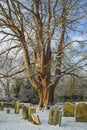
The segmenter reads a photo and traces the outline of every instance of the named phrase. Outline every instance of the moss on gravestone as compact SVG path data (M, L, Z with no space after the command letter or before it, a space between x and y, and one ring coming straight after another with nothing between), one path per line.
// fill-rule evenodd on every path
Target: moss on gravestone
M67 117L74 117L74 105L71 103L65 103L63 108L64 116Z
M87 104L85 103L78 103L80 104L76 104L76 115L75 118L76 116L76 121L79 122L87 122Z

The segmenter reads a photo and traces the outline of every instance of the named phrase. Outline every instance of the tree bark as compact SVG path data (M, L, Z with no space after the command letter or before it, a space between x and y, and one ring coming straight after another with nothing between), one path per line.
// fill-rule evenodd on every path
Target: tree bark
M39 108L45 107L49 108L51 104L52 106L54 103L54 92L56 85L52 85L52 86L48 88L46 86L44 89L40 89L38 90L39 100Z

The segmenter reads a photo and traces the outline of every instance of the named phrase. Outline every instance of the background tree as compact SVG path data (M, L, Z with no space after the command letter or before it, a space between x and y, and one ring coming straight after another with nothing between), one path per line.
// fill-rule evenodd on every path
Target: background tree
M18 74L18 72L20 69L17 63L18 62L14 62L16 61L12 59L14 59L14 55L11 51L11 55L10 52L10 46L9 46L4 49L8 50L9 51L4 51L6 52L5 54L3 50L3 52L0 53L2 54L0 58L0 87L1 85L3 90L4 90L6 98L7 97L11 97L12 93L12 89L14 89L12 87L14 83L16 76L15 78L14 73ZM19 77L21 78L21 73ZM10 76L13 75L13 77ZM22 77L23 79L23 76Z
M86 92L87 84L86 86L87 82L87 78L79 78L72 75L66 75L64 76L60 79L58 84L55 90L54 100L55 98L55 103L60 102L64 102L69 101L74 102L78 101L82 101L86 100L85 101L87 100L87 95L86 97L87 93L87 90ZM82 75L84 75L83 72ZM81 76L81 71L80 74Z
M4 43L7 45L9 40L10 43L11 41L11 48L9 49L18 49L18 48L22 49L24 63L23 70L25 69L28 78L31 84L37 91L40 99L39 102L39 107L41 107L47 104L52 103L53 103L54 97L54 92L55 88L58 83L59 79L66 74L77 75L74 73L78 68L82 68L87 65L86 60L86 58L81 57L81 59L77 60L71 64L67 65L64 60L64 56L70 57L70 52L72 51L68 51L67 55L65 55L65 50L67 49L69 50L68 46L76 42L81 44L82 42L86 47L86 43L85 40L73 40L73 36L72 32L77 33L77 35L83 36L84 30L83 25L82 27L82 22L85 22L86 14L87 10L86 9L87 2L85 0L82 2L79 0L74 0L76 1L70 0L54 0L56 1L50 0L33 0L27 1L13 0L15 1L9 0L2 0L0 3L0 32L2 33L1 38L2 36L0 43ZM51 77L52 73L53 65L55 66L54 74L53 78ZM56 48L56 51L54 52L53 48ZM78 50L78 46L77 49L75 50ZM85 62L82 61L85 60ZM79 27L80 24L80 29ZM82 52L84 51L83 49Z
M5 96L9 98L10 96L11 98L11 91L12 87L11 89L12 80L14 80L10 77L6 77L6 75L8 75L12 70L13 72L12 62L8 60L6 60L6 55L2 55L0 58L0 75L2 75L2 78L0 79L0 83L2 87L3 91L4 89L5 95Z

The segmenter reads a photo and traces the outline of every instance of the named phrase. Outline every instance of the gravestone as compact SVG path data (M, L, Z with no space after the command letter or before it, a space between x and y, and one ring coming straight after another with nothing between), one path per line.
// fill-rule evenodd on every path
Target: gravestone
M68 102L64 104L63 110L64 114L62 114L66 117L74 117L74 105L72 103L68 103Z
M13 109L14 108L15 108L16 101L14 99L11 103Z
M62 114L61 110L56 106L54 106L50 111L49 115L48 124L53 125L57 125L61 126L61 122Z
M7 108L6 112L9 113L10 113L10 108Z
M30 103L28 107L28 120L31 121L32 121L32 119L31 114L36 113L36 109L34 108L33 104Z
M76 104L76 115L75 118L76 116L76 121L79 122L87 122L87 104L85 103L78 103L80 104Z
M34 124L39 125L41 124L39 117L36 113L32 113L31 116L32 120Z
M15 114L19 114L19 110L20 104L21 103L17 102L15 104Z
M27 106L23 106L22 111L22 119L28 119L28 107Z
M0 102L0 109L3 110L4 110L4 102Z

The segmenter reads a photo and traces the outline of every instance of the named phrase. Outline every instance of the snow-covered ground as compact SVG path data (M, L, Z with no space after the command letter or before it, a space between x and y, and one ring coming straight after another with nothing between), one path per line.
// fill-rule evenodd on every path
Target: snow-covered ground
M23 120L22 117L21 110L19 114L14 114L14 110L12 108L10 114L6 113L6 109L3 110L5 111L0 111L0 130L87 130L87 123L79 122L75 122L75 118L73 117L64 117L62 118L62 122L61 127L57 126L50 125L47 123L48 121L49 110L44 110L43 112L41 111L36 113L38 114L41 121L41 125L36 125L31 122L27 120Z

